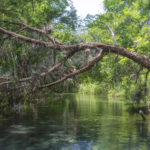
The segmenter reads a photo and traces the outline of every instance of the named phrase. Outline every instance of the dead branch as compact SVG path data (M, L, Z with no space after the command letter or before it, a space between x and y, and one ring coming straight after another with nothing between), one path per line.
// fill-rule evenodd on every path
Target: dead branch
M35 40L37 39L27 37L20 34L18 34L14 32L8 31L0 27L0 32L4 34L6 34L19 39L24 41L27 42L31 43L45 46L51 48L56 47L54 46L51 47L51 43L50 45L49 42L42 41L40 40Z
M70 50L74 50L78 51L88 49L86 48L93 49L97 49L95 48L102 49L107 53L113 53L121 55L130 59L131 59L137 63L141 64L141 65L149 70L150 70L150 60L147 56L143 56L139 55L135 52L134 51L130 51L122 47L114 45L110 45L101 43L94 42L90 43L83 43L72 45L63 45L53 44L53 45L48 43L48 42L43 41L30 38L27 37L19 34L17 34L13 32L8 31L0 27L0 31L1 33L9 35L17 38L26 42L37 44L39 44L47 47L51 49L54 49L62 51L62 49L67 51Z
M41 34L45 36L51 41L52 41L53 44L61 44L61 42L57 39L51 36L51 35L44 31L40 29L33 27L30 26L26 24L18 22L14 22L4 21L0 21L1 22L5 22L11 24L18 25L24 28L25 29L27 29ZM51 28L50 31L51 33L54 32Z
M26 24L20 22L16 22L4 21L0 20L0 22L2 22L10 24L18 25L26 28L33 31L43 34L45 34L45 32L40 29L33 27L30 26ZM53 32L53 30L50 31Z
M111 45L100 43L95 42L89 43L83 43L71 45L66 45L58 43L60 42L53 41L53 45L48 42L43 41L28 37L14 32L8 31L0 27L0 33L8 35L12 37L14 37L21 40L25 42L28 42L34 44L42 45L49 48L53 50L57 50L61 51L63 50L69 53L60 61L51 68L44 72L39 75L39 78L47 76L57 69L62 65L71 57L76 53L79 51L82 51L88 49L92 50L94 49L98 49L96 50L102 49L103 51L98 54L88 65L72 73L70 73L67 75L53 82L43 85L38 86L37 88L43 88L50 87L54 85L55 85L75 76L88 70L92 67L94 66L94 64L101 60L105 55L106 54L114 53L128 58L132 60L141 65L149 70L150 70L150 60L147 56L143 56L139 55L135 52L131 51L119 46L115 45ZM47 35L45 32L39 29L31 27L27 25L20 23L18 24L21 25L33 31L39 32L39 33ZM26 78L18 79L17 83L20 83L30 81L34 78L32 76ZM0 86L8 85L14 83L11 79L10 77L9 79L4 81L0 83ZM23 87L24 87L24 85L20 85Z
M88 65L74 72L69 74L62 78L54 82L47 84L39 86L40 90L42 88L50 87L54 85L58 84L68 79L69 78L71 78L88 70L94 66L94 64L95 64L101 60L105 55L105 53L101 51Z
M55 65L47 71L40 74L39 77L44 77L48 75L53 72L53 71L57 69L64 63L65 63L65 61L69 60L67 59L73 56L77 51L73 50L69 52L66 56L67 57L65 57ZM3 77L0 77L0 79L5 79L6 80L7 79L7 81L0 83L0 86L2 86L14 83L14 81L11 81L11 77L8 78L7 76L7 78ZM25 82L29 81L33 79L33 77L28 77L26 78L18 79L17 83L18 82L21 82L19 83L24 82Z
M111 33L113 38L114 44L117 45L117 43L114 32L112 30L109 25L104 22L100 21L96 22L99 23L101 23L105 25L106 27L107 25L107 27Z

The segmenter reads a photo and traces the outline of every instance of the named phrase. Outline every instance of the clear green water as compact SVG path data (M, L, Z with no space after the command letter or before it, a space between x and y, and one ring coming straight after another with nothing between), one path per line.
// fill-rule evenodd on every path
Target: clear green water
M131 115L127 111L127 105L120 101L115 99L115 97L113 101L110 101L105 97L78 94L78 95L69 94L56 97L52 99L50 98L43 104L39 106L32 105L24 107L23 112L21 109L20 113L13 114L4 119L1 118L0 123L0 150L150 150L150 120L143 122L138 114Z

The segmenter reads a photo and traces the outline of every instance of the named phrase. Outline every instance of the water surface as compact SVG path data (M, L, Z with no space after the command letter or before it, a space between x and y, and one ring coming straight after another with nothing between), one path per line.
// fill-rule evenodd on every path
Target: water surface
M28 106L24 106L21 111L4 118L0 118L0 150L150 150L150 120L143 122L138 114L131 115L127 111L127 106L124 102L119 100L120 99L113 98L113 100L109 100L104 96L99 96L79 94L64 94L51 98L47 98L46 102L37 106L32 104Z

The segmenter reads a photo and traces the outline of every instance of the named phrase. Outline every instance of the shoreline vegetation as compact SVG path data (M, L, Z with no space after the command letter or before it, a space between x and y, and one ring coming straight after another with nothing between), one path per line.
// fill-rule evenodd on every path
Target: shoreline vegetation
M16 0L1 0L0 3L0 74L0 107L10 106L17 103L22 103L26 102L30 103L39 102L53 93L80 92L95 94L97 95L102 93L106 94L109 98L124 97L128 101L139 104L144 102L146 105L150 97L150 77L149 73L150 69L150 54L149 50L150 44L149 38L150 22L149 0L136 0L131 1L117 0L104 0L105 13L93 16L89 15L83 20L77 14L76 10L71 1L65 0L60 1L48 0L41 1L41 0L31 2L24 0L20 1Z

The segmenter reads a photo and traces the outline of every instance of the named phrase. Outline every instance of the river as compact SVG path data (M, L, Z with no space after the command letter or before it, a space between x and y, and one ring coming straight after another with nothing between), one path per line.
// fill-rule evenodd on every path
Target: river
M0 117L0 150L150 150L150 120L142 121L141 116L137 114L130 114L127 110L127 106L125 102L118 98L109 99L105 96L99 96L80 94L61 94L53 98L49 98L43 103L39 105L32 104L28 105L22 106L20 111L6 117Z

